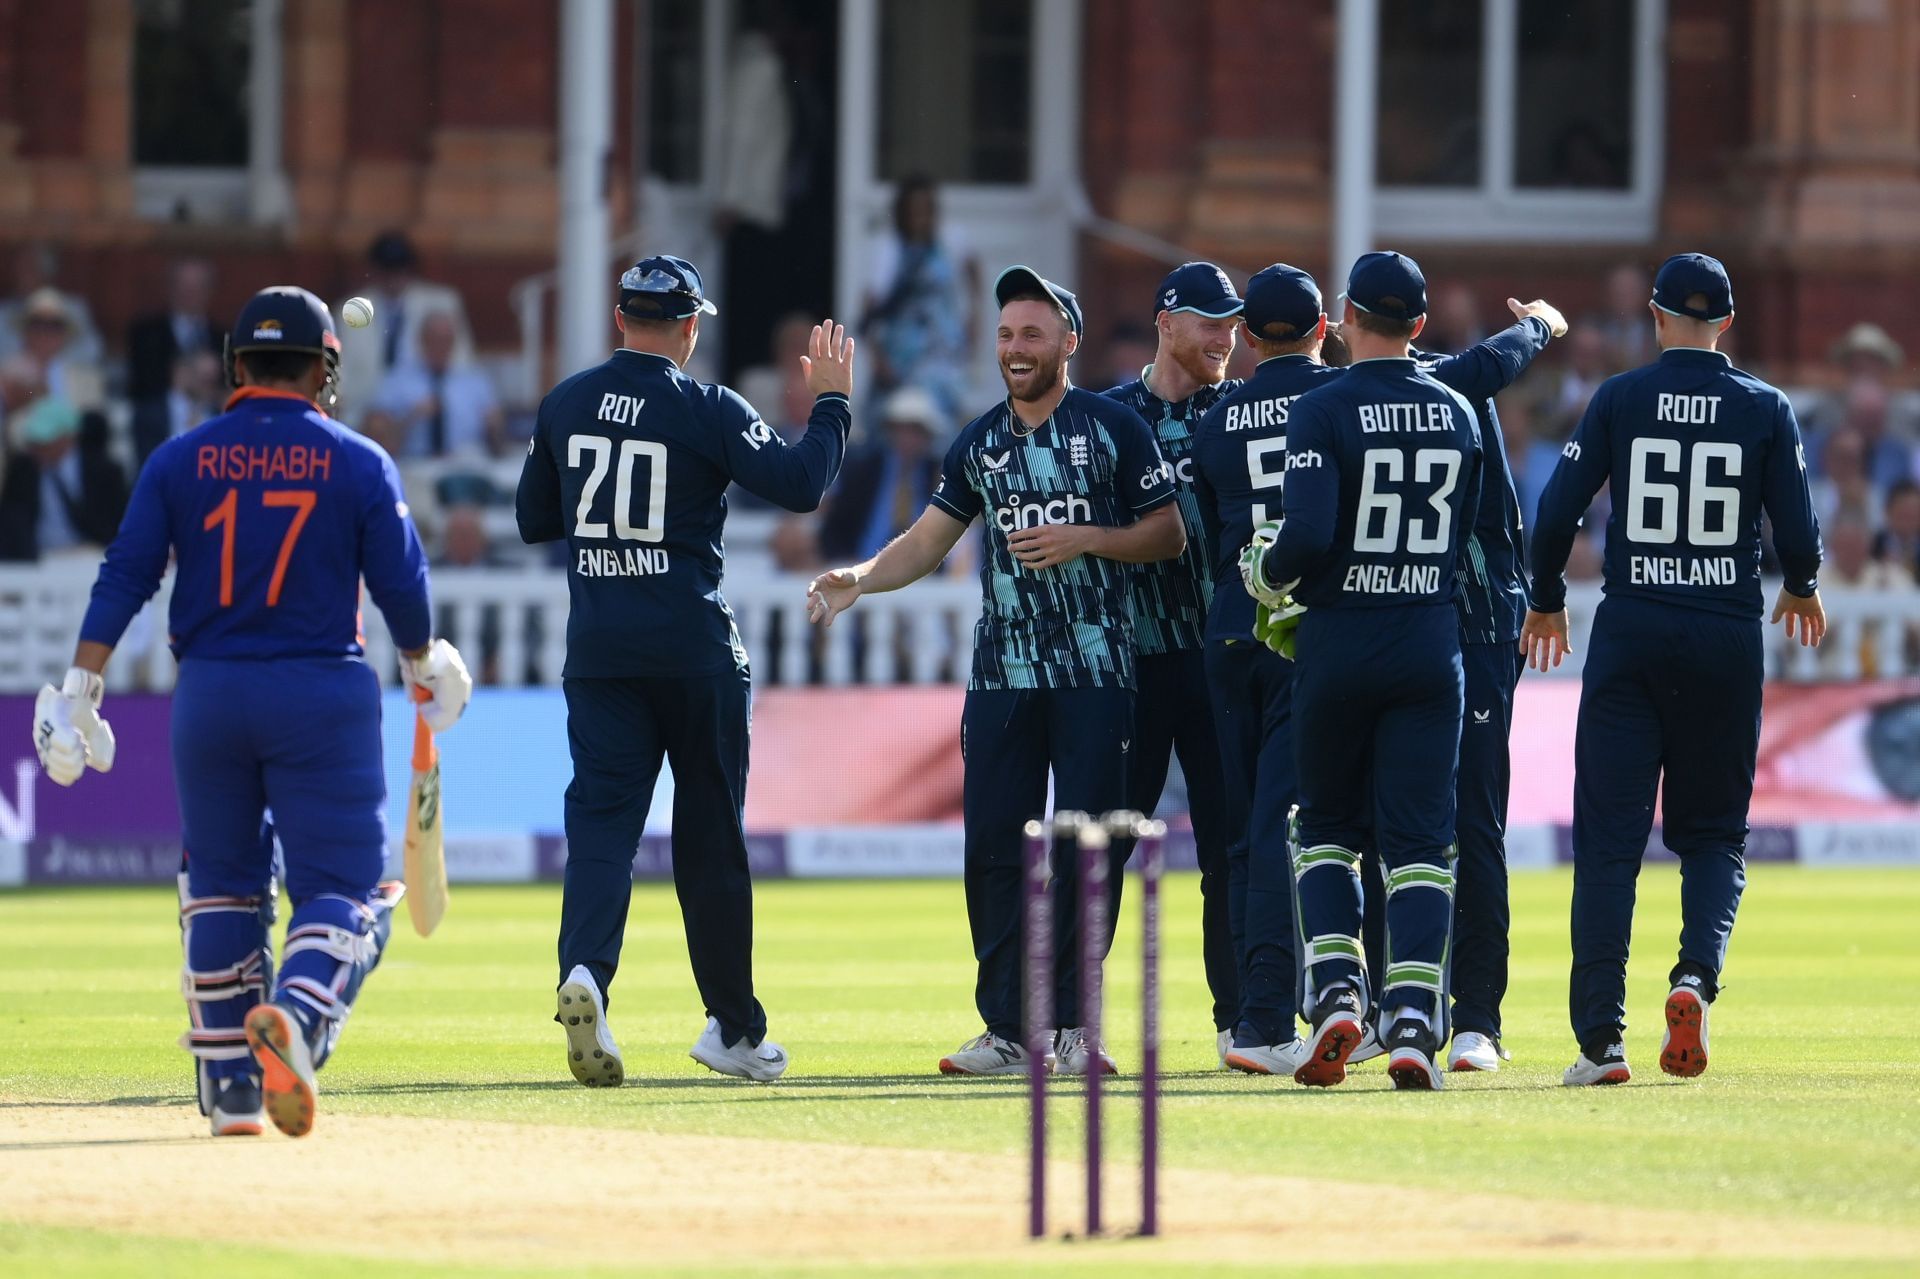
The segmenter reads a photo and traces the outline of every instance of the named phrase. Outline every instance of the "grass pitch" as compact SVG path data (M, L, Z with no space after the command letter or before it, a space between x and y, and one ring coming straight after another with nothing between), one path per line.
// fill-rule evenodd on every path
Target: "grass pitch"
M190 1099L174 905L166 889L0 893L0 1272L190 1274L278 1263L317 1275L482 1273L702 1273L741 1264L760 1274L976 1274L981 1266L1126 1275L1268 1271L1276 1264L1398 1256L1447 1263L1446 1248L1476 1251L1487 1274L1624 1272L1683 1258L1696 1274L1797 1273L1838 1262L1851 1273L1909 1273L1920 1261L1920 944L1920 873L1754 867L1713 1029L1713 1068L1700 1081L1671 1081L1658 1072L1659 1009L1678 925L1678 876L1658 862L1645 872L1630 991L1632 1085L1602 1091L1557 1086L1574 1049L1566 1024L1568 874L1516 876L1513 981L1505 1018L1514 1061L1497 1076L1453 1076L1440 1096L1394 1094L1377 1064L1330 1092L1217 1072L1199 960L1196 881L1170 876L1166 891L1163 1146L1169 1181L1164 1243L1023 1243L1025 1082L941 1079L936 1059L976 1030L962 897L957 882L776 882L759 886L757 958L763 1001L794 1068L774 1086L718 1080L684 1055L702 1024L670 887L638 886L610 1018L627 1056L628 1087L605 1093L572 1085L551 1015L558 886L457 889L447 924L428 942L400 928L324 1077L320 1123L310 1139L208 1140ZM1137 1063L1137 901L1130 900L1109 977L1109 1039L1125 1070ZM1109 1092L1109 1222L1134 1221L1135 1082L1123 1077ZM1079 1106L1071 1084L1054 1099L1054 1229L1077 1229ZM305 1240L250 1205L257 1185L286 1181L289 1204L344 1195L339 1236Z

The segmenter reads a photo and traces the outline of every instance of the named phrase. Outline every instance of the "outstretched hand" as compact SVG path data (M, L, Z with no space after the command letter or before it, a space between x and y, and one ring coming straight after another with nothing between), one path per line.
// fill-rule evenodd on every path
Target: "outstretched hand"
M1563 608L1555 613L1543 613L1531 609L1527 611L1519 643L1528 666L1544 673L1559 665L1566 655L1572 652L1570 641L1570 625L1567 611Z
M1506 302L1518 321L1532 316L1542 319L1548 326L1552 337L1557 338L1564 336L1568 331L1568 323L1559 309L1541 298L1525 303L1510 297Z
M808 354L799 358L808 390L815 397L827 394L851 395L853 383L854 338L847 334L844 326L835 324L830 318L813 327L810 337Z
M807 599L809 621L830 628L834 617L853 605L861 593L860 578L852 568L828 569L809 583Z

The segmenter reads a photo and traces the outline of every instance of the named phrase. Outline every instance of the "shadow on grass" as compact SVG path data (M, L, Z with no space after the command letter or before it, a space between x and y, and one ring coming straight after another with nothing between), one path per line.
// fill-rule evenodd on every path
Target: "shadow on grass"
M98 1147L136 1146L144 1147L198 1144L211 1139L207 1137L184 1137L173 1137L84 1139L69 1139L53 1138L41 1141L0 1142L0 1153L17 1152L38 1152L65 1149L76 1149Z

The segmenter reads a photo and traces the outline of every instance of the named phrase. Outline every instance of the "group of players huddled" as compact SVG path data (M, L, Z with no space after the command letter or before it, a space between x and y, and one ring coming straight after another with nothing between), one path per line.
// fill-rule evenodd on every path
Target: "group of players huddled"
M1388 251L1355 262L1334 323L1311 275L1281 263L1256 273L1243 294L1211 263L1181 265L1154 296L1158 351L1139 379L1098 395L1073 387L1067 370L1085 326L1075 294L1018 265L996 280L998 364L1009 395L957 434L926 512L871 560L814 579L808 616L825 625L867 593L896 590L937 569L977 518L985 525L981 612L963 716L965 887L983 1031L938 1062L951 1075L1027 1070L1020 990L1021 828L1052 800L1061 810L1155 809L1176 751L1186 777L1201 871L1206 966L1221 1066L1329 1086L1366 1056L1385 1055L1396 1088L1438 1089L1447 1070L1499 1070L1508 924L1504 840L1511 702L1525 656L1545 671L1569 650L1562 569L1577 525L1601 484L1612 483L1604 601L1594 621L1577 730L1571 1019L1580 1048L1567 1084L1624 1082L1624 977L1635 884L1661 790L1664 842L1681 857L1684 928L1666 1005L1662 1069L1691 1077L1707 1067L1707 1024L1740 895L1761 702L1760 519L1769 517L1786 578L1772 616L1809 645L1825 633L1815 582L1821 547L1788 401L1714 350L1734 311L1721 264L1690 253L1663 265L1650 304L1662 356L1601 386L1542 497L1526 581L1520 512L1493 400L1567 324L1549 303L1509 301L1517 323L1463 353L1421 351L1427 285L1415 262ZM186 845L180 886L190 1050L215 1135L311 1130L318 1074L390 933L377 680L364 663L357 613L364 580L403 653L402 674L435 730L456 721L472 689L463 661L431 633L425 560L390 458L328 416L340 351L327 308L302 289L258 293L234 325L227 411L156 452L102 566L71 671L36 702L35 748L58 784L114 763L100 674L126 626L176 563L169 636L180 666L171 733ZM753 990L751 885L743 824L750 714L748 662L721 590L726 489L733 482L793 511L817 506L846 454L855 342L830 319L815 328L802 370L816 399L805 437L788 445L741 396L684 373L712 304L691 262L645 258L621 276L613 357L560 383L541 404L516 499L524 539L566 542L571 605L563 681L572 761L556 1004L572 1075L591 1087L623 1083L625 1064L606 1017L631 895L631 866L663 761L674 770L673 868L705 1023L689 1055L720 1074L771 1081L789 1066ZM1072 911L1060 910L1053 1070L1117 1069L1079 1022ZM275 844L293 910L282 963L274 968ZM238 449L305 459L302 469L225 465ZM1224 377L1241 331L1261 360L1245 382ZM1072 900L1074 858L1055 857L1055 891Z

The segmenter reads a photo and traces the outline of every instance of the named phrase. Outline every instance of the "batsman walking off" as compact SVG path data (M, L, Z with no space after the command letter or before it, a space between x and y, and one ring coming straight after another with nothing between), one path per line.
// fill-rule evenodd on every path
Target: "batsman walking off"
M1563 574L1581 518L1603 482L1612 484L1604 563L1605 598L1596 612L1585 663L1575 739L1571 1023L1581 1051L1563 1077L1567 1085L1619 1084L1632 1076L1624 1050L1626 966L1636 884L1659 799L1664 844L1680 858L1682 921L1678 961L1670 973L1660 1065L1669 1076L1696 1077L1708 1067L1708 1008L1715 999L1745 878L1744 852L1757 757L1763 685L1760 567L1762 514L1771 521L1784 580L1771 617L1805 645L1818 645L1827 627L1816 584L1822 551L1796 418L1783 393L1733 366L1716 345L1734 317L1730 281L1721 263L1703 254L1670 257L1657 274L1650 304L1661 354L1655 363L1611 378L1598 388L1543 493L1533 542L1531 601L1521 640L1531 665L1546 671L1569 651Z
M635 858L663 761L672 766L672 862L693 973L708 1018L689 1055L717 1073L759 1080L776 1079L789 1065L753 992L752 887L742 822L748 767L750 680L747 658L721 590L726 489L732 482L790 511L813 511L839 471L850 427L853 342L831 320L815 326L802 364L814 404L805 437L789 447L735 391L694 380L681 371L699 340L701 316L716 313L691 262L662 255L641 260L621 277L615 320L624 342L611 358L560 383L542 403L516 495L519 530L528 544L565 539L571 608L563 683L574 777L565 794L567 849L559 946L558 1009L573 1077L587 1086L619 1086L625 1069L605 1015L624 937Z
M358 617L363 579L402 654L401 673L430 728L449 728L465 707L473 685L459 654L443 640L431 641L427 565L393 462L379 446L331 419L340 348L326 307L305 289L278 287L258 292L241 311L228 342L227 374L235 388L224 413L159 447L141 472L125 517L100 569L73 663L60 689L42 688L36 709L35 746L52 781L71 786L87 766L106 773L114 762L114 735L100 715L105 665L133 616L158 589L171 555L178 568L168 621L179 672L172 702L171 738L185 849L179 891L190 1029L181 1041L197 1062L199 1104L216 1136L259 1134L263 1109L287 1136L305 1135L316 1121L317 1073L332 1053L364 979L380 963L401 886L379 883L387 853L379 680L362 656ZM278 838L292 910L282 964L275 972L273 855Z

